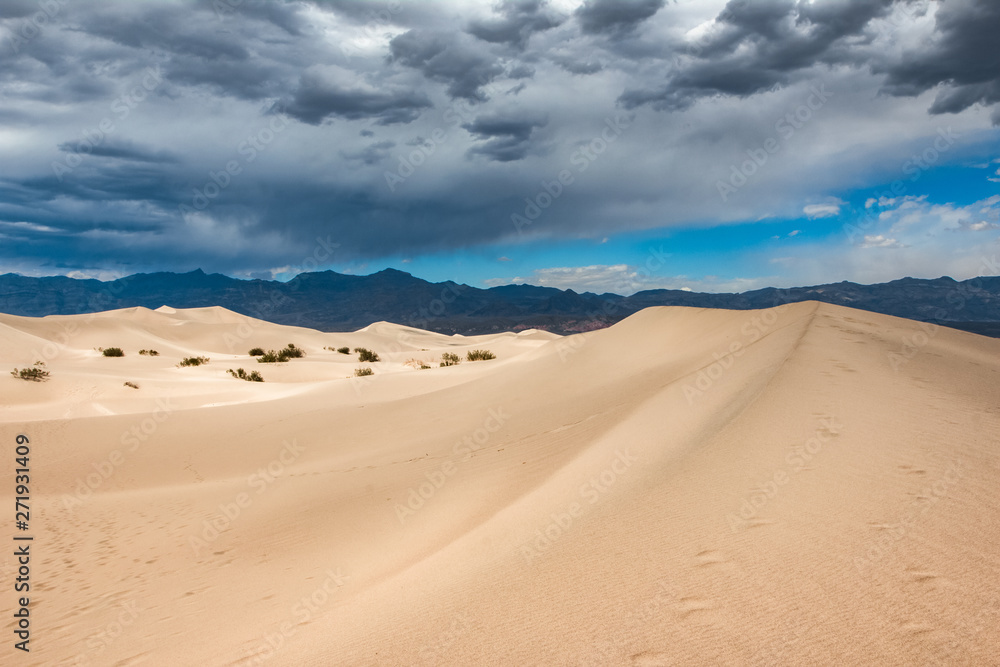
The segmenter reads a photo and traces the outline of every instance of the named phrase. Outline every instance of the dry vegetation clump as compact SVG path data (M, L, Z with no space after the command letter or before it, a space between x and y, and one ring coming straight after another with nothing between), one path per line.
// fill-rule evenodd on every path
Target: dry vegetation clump
M243 368L239 368L234 371L233 369L228 369L227 372L237 379L253 382L264 382L264 379L258 371L254 371L246 372Z
M50 373L42 368L45 364L41 361L36 361L33 367L21 369L15 368L10 374L16 378L28 381L41 382L49 378Z

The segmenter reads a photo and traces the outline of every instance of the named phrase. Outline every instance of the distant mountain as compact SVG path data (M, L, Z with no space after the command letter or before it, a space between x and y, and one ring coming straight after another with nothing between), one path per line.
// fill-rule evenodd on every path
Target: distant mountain
M0 275L0 312L30 316L83 313L137 306L152 308L167 305L177 308L217 306L269 321L330 331L351 331L381 319L444 333L476 334L536 327L564 334L606 327L648 306L674 305L709 308L756 309L812 299L911 319L934 322L1000 338L1000 277L985 277L959 282L946 277L930 280L907 278L877 285L862 285L848 282L790 289L769 288L738 294L716 294L671 290L648 290L629 296L586 293L527 285L513 285L482 289L452 282L432 283L398 270L387 269L368 276L343 275L332 271L300 274L290 281L241 280L205 272L137 274L110 282L54 277L34 278L11 274Z

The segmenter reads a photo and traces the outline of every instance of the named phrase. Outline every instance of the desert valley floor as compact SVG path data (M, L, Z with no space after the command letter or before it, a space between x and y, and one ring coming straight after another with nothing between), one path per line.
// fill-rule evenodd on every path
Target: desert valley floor
M1000 340L810 301L759 312L652 307L604 330L564 338L538 330L475 337L445 336L382 322L353 333L327 333L263 322L222 309L136 309L39 319L0 315L0 359L8 371L43 361L51 377L42 383L0 376L0 433L5 447L0 499L8 509L6 541L14 537L15 437L26 434L31 446L31 652L16 652L8 629L0 663L14 665L856 665L1000 665ZM0 611L11 628L17 560L11 547L3 549ZM280 349L292 342L307 356L269 365L248 356L249 348ZM498 358L439 368L441 354L490 349ZM383 360L366 364L329 348L372 348ZM264 383L240 381L226 372L238 368L261 371ZM207 365L180 368L181 358L207 356ZM105 358L97 348L124 349L123 358ZM371 377L353 377L360 366L374 368Z

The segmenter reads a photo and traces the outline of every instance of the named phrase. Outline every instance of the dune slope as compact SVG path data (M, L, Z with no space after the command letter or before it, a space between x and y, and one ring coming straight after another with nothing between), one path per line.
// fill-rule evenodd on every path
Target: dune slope
M749 312L650 307L606 330L562 338L541 332L452 338L383 322L343 335L275 325L219 309L130 309L89 316L26 318L0 315L0 359L8 369L44 360L52 378L40 384L0 378L3 441L26 433L32 445L32 651L19 664L394 665L995 664L1000 633L1000 340L813 302ZM284 364L258 364L245 353L251 346L279 349L292 342L307 354ZM440 354L490 348L498 359L438 368ZM374 348L383 361L366 365L326 347ZM4 460L3 502L13 507L13 460ZM265 383L236 381L226 369L261 370ZM95 347L125 348L125 358L105 358ZM178 368L187 356L210 357L205 366ZM0 611L10 619L15 599L0 595ZM17 565L9 555L0 559L6 580ZM374 367L372 378L352 377L359 366Z

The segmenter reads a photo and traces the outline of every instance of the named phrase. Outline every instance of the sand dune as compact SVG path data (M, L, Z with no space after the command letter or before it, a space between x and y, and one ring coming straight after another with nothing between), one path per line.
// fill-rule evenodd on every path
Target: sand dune
M32 442L32 652L5 651L27 665L401 665L1000 664L1000 341L815 302L747 312L653 307L604 330L563 338L537 331L470 337L441 335L381 322L352 333L324 333L251 319L220 308L119 310L92 315L28 318L0 315L0 359L8 370L43 360L52 377L43 384L0 378L3 439L25 432ZM307 355L284 364L259 364L245 354L250 347L281 348L292 342ZM438 368L441 353L490 348L498 359ZM383 357L372 365L324 348L368 346ZM6 458L2 501L13 507L13 454ZM225 372L236 367L262 371L265 383L241 382ZM97 347L122 346L125 358L103 358ZM178 368L186 356L210 357L206 366ZM15 599L0 595L0 611L10 620ZM9 554L0 561L7 581L17 564ZM375 368L372 378L352 377L362 365Z

